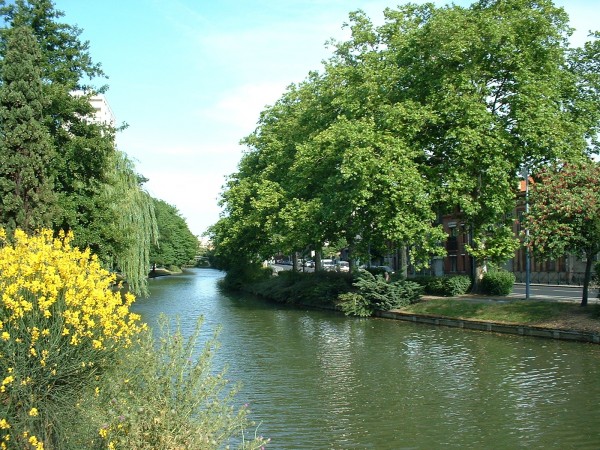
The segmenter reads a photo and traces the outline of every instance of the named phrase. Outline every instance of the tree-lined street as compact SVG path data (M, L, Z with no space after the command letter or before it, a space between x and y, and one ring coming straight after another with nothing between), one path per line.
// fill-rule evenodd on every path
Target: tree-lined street
M312 72L303 82L291 85L281 98L262 112L256 130L241 141L248 148L235 172L228 178L220 200L225 212L209 233L222 268L227 269L257 264L277 254L321 252L326 243L346 250L349 260L371 261L377 255L396 254L417 269L427 268L432 257L445 255L443 244L447 238L438 218L452 214L465 225L470 237L465 249L476 265L475 288L489 265L501 266L524 243L514 231L515 209L523 200L518 189L524 167L539 186L546 169L585 162L593 167L600 124L600 50L595 35L580 49L569 45L569 16L549 0L478 1L468 7L407 4L385 10L385 23L377 27L363 11L352 12L347 27L352 36L346 41L333 43L333 56L325 62L323 72ZM531 236L541 259L558 257L552 250L578 251L582 227L550 229L554 222L531 221ZM576 204L597 201L594 187L586 194L577 189L564 190L581 197ZM549 202L557 207L574 201L559 197ZM535 239L546 235L555 238L549 246ZM532 215L539 211L532 195ZM583 215L570 217L576 223Z

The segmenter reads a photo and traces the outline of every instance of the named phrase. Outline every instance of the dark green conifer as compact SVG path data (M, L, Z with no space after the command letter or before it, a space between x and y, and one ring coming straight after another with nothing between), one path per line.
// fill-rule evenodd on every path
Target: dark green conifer
M39 228L50 226L56 197L53 192L53 180L48 168L55 154L50 135L43 124L45 104L40 66L41 54L38 44L30 28L23 26L6 30L6 54L1 66L0 107L0 183L0 224L12 232L17 226L29 232Z

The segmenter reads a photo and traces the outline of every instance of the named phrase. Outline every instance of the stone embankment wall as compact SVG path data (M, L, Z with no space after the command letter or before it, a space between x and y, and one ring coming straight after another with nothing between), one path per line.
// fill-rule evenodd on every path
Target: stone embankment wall
M530 326L505 324L495 322L466 320L424 315L419 315L392 310L393 311L376 311L375 316L385 318L434 325L455 327L475 330L517 335L538 337L600 344L600 335L595 333L552 329Z

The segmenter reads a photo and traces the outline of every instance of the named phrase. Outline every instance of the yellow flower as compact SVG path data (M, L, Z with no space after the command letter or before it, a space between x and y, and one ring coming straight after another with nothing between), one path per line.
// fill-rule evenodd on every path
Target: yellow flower
M43 450L44 446L43 447L43 443L38 441L37 437L32 435L29 439L29 443L37 450Z
M8 332L4 331L1 336L2 340L7 341L10 339L10 334Z
M1 418L3 419L0 419L0 429L9 429L10 427L10 425L5 418Z
M36 417L34 416L38 416L39 413L38 412L37 408L31 408L31 410L29 412L29 416Z

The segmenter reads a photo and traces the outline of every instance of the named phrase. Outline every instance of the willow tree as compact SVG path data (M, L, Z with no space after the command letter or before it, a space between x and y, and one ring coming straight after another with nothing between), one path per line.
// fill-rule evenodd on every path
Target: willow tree
M152 244L156 244L158 237L158 231L154 208L153 199L142 187L143 178L138 175L131 160L122 152L115 152L112 159L112 163L107 174L107 183L103 185L102 199L103 203L113 216L115 230L121 238L120 244L112 255L112 267L123 274L131 291L137 294L148 295L147 282L150 266L150 249Z
M30 233L36 229L50 227L56 200L53 190L53 182L52 175L48 169L55 153L49 133L43 124L45 100L42 85L42 74L39 66L41 55L38 45L30 29L26 27L18 27L10 30L6 35L6 53L1 67L0 104L0 226L12 231L18 227Z

